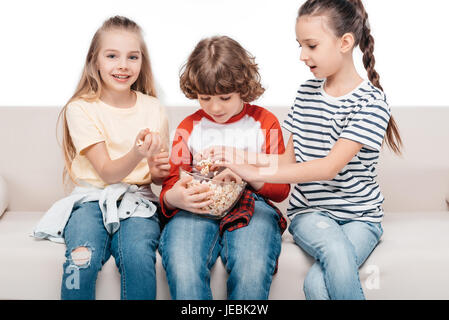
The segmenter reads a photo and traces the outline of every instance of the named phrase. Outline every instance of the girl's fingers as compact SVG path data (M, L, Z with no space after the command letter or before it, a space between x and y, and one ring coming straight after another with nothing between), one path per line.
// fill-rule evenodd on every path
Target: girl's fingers
M142 139L142 140L144 139L146 135L150 133L150 130L148 128L140 130L138 134L138 138Z
M201 152L196 153L193 157L193 162L196 163L200 162L203 158L203 156Z
M152 142L150 146L149 147L149 153L151 154L157 154L161 147L161 142L160 135L157 133L153 133L151 134L152 140Z
M233 157L229 157L229 156L226 152L218 151L211 156L211 161L214 162L231 162L228 160L232 160Z
M220 146L211 146L201 151L203 152L199 153L200 158L201 156L200 160L207 159L212 159L212 158L214 155L216 153L220 151L221 151L222 147Z
M147 134L144 139L143 141L143 145L145 149L147 149L151 146L152 142L152 136L151 134Z
M136 145L140 147L141 146L143 145L146 135L149 135L147 134L151 132L150 131L147 127L146 129L140 130L138 134L137 133L136 141Z

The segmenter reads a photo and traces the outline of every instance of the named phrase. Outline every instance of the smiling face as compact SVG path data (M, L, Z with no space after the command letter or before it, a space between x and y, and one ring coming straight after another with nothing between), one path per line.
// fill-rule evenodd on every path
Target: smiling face
M218 95L208 95L198 94L198 100L202 109L211 117L218 123L226 123L229 119L238 114L242 111L244 104L243 100L241 98L239 93L234 92L234 93Z
M343 55L341 51L341 40L334 35L327 25L327 18L324 16L310 16L306 15L298 18L296 25L296 37L301 49L300 60L304 62L309 68L316 78L326 78L336 73L342 64L343 60Z
M125 92L130 90L131 86L137 79L140 73L142 63L139 37L135 33L123 30L115 29L104 32L102 36L99 53L97 59L97 67L100 74L104 90L116 92Z

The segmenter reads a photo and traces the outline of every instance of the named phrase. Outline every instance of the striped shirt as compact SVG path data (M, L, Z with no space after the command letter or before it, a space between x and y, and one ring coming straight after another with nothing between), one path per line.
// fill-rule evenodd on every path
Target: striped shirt
M358 220L376 222L381 222L383 215L382 205L384 198L376 181L377 174L376 169L384 137L391 113L384 93L367 80L363 82L349 94L337 98L329 96L323 89L325 80L309 80L299 88L295 102L283 124L284 128L292 133L295 153L297 163L323 158L327 155L338 139L343 138L363 144L362 148L354 158L341 170L336 177L328 181L317 181L296 184L291 194L287 215L291 219L297 214L318 211L326 212L330 217L339 220Z

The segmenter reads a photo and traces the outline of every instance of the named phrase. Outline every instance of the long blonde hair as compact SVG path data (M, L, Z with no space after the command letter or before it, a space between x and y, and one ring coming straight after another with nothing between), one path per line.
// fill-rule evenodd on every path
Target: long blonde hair
M151 96L156 97L156 93L154 85L154 80L152 71L147 47L143 39L141 28L133 21L125 17L119 16L115 16L106 20L93 36L86 58L81 78L73 95L62 109L59 115L57 123L58 129L62 119L62 146L65 163L63 175L63 181L65 182L68 175L73 183L77 184L71 170L72 162L76 155L76 150L70 135L66 117L67 106L73 101L80 99L91 102L99 100L102 92L102 83L97 66L97 60L100 49L101 37L105 32L116 29L134 32L139 36L142 61L141 70L137 80L132 84L131 89Z

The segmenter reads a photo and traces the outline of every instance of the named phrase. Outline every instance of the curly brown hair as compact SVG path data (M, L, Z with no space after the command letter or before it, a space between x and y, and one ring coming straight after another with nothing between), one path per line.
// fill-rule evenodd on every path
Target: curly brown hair
M190 55L185 65L181 68L180 83L181 90L188 99L198 99L198 94L211 95L215 95L226 94L236 92L240 94L241 99L245 102L252 102L261 96L265 91L260 82L260 77L257 64L255 62L255 58L236 41L229 37L225 36L214 36L200 41Z

